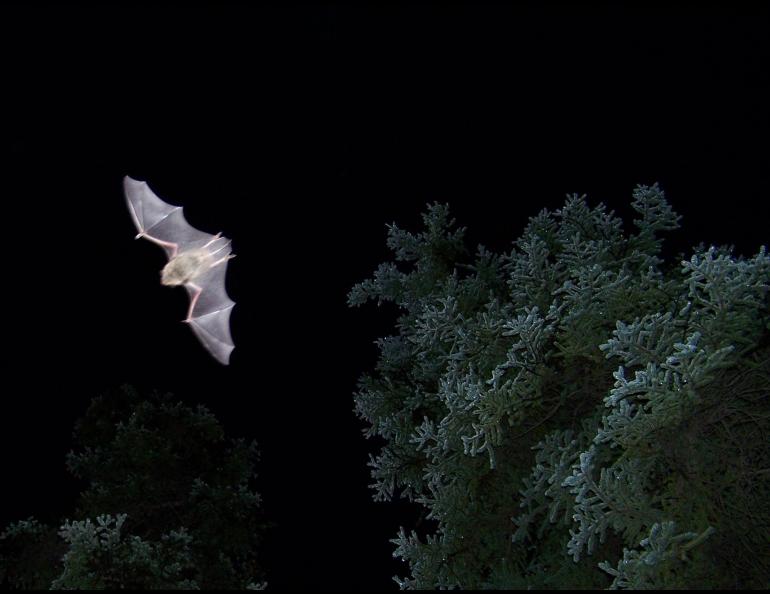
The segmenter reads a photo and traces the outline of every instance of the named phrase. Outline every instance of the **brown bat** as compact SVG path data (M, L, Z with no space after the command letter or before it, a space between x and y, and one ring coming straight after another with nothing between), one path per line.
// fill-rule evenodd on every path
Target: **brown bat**
M230 240L224 237L205 233L193 227L185 220L181 207L168 204L155 195L147 184L125 176L124 187L129 210L138 231L136 238L143 237L159 245L165 250L169 260L161 272L161 284L169 286L184 285L190 297L190 306L185 320L203 345L220 363L227 365L234 346L230 331L230 314L235 302L230 299L225 289L225 279L228 260L235 256L231 253Z

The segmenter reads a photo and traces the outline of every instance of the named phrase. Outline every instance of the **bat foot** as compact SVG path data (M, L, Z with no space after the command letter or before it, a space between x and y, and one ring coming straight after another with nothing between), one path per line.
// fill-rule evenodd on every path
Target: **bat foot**
M212 237L212 239L206 243L203 247L207 247L216 241L221 238L222 233L220 232L218 233Z
M222 264L235 257L235 254L230 254L226 256L217 260L211 264L212 269L215 266Z

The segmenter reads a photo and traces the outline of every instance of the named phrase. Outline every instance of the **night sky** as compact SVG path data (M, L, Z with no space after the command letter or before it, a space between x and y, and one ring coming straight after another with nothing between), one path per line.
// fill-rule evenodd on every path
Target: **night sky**
M244 6L25 5L0 7L2 215L5 226L4 404L0 434L3 472L2 525L33 515L43 520L67 517L81 486L64 469L73 425L93 397L126 383L145 391L170 391L187 404L205 403L230 435L257 439L262 453L257 486L268 517L278 525L264 555L272 588L396 590L391 576L409 571L390 556L399 524L410 528L419 509L400 503L373 503L367 461L379 444L364 440L351 398L358 376L375 365L375 338L391 333L396 311L392 307L348 309L346 293L387 258L385 223L417 231L426 202L448 202L459 224L468 226L468 245L508 251L530 217L543 208L559 209L568 193L587 194L591 206L601 201L629 219L631 193L636 184L659 183L682 220L682 230L668 235L670 254L703 242L736 244L736 252L751 255L768 242L770 139L770 20L758 3L668 2L655 9L629 3L414 6ZM188 222L205 231L227 235L237 256L229 265L228 291L237 304L231 318L236 349L227 368L210 358L184 323L187 293L160 286L158 273L166 259L160 247L138 240L121 191L124 174L148 182L161 198L184 207Z

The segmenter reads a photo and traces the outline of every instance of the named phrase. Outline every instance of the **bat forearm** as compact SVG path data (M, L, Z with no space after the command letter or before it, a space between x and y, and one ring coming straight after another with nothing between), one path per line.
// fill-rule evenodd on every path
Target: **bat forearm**
M192 318L192 314L198 299L203 289L197 285L193 283L187 283L192 289L193 287L194 292L191 297L190 301L190 305L187 316L184 322L190 322Z
M176 254L178 248L178 244L161 240L150 235L143 231L136 235L135 239L144 238L164 248L168 248L170 251L170 258L173 258Z

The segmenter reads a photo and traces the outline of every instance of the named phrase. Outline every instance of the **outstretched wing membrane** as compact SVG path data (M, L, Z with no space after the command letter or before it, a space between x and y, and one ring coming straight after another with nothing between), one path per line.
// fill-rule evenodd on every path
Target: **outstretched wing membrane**
M150 188L146 182L138 181L126 176L124 180L125 195L131 216L139 233L138 237L144 236L151 240L156 240L171 258L175 254L174 245L179 252L200 247L211 241L215 236L200 231L189 224L184 217L182 207L168 204L157 196Z
M226 270L228 262L226 259L220 263L215 265L195 279L195 283L185 285L189 295L194 302L188 322L195 334L203 345L217 360L226 365L229 363L230 354L234 347L230 329L230 315L235 302L231 300L227 294L225 284Z
M146 182L138 181L126 176L124 180L125 195L131 216L139 233L136 237L144 237L163 247L170 261L166 268L182 266L183 271L192 262L195 266L187 271L189 280L182 280L191 300L191 307L186 321L205 348L222 364L227 365L234 346L230 331L230 313L235 304L227 295L225 282L228 260L231 256L230 242L227 238L202 232L190 225L183 216L182 207L171 205L162 200L151 190Z

